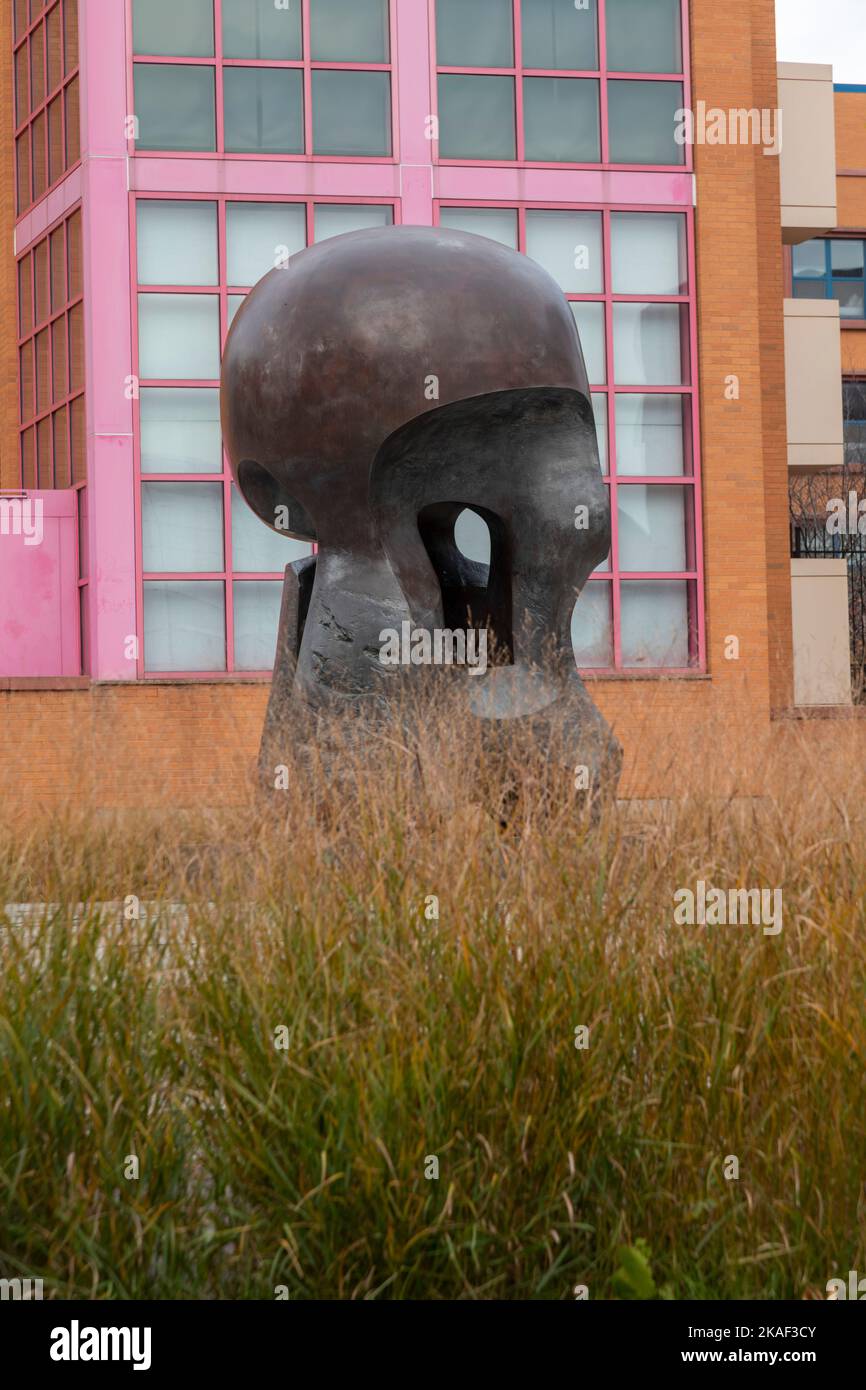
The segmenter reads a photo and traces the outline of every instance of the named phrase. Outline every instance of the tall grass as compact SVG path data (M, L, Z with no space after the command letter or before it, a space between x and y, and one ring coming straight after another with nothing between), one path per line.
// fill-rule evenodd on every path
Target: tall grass
M47 1297L124 1298L306 1298L572 1298L579 1284L595 1299L623 1293L622 1250L645 1241L656 1286L674 1298L821 1297L828 1278L866 1267L862 1176L866 1173L866 856L861 773L850 768L846 783L782 749L768 762L760 800L691 795L665 807L608 803L589 815L564 764L514 757L508 816L492 803L479 749L440 709L412 734L349 742L348 773L337 779L303 763L290 768L290 791L209 816L107 817L83 808L0 836L0 904L45 904L0 920L0 1277L42 1277ZM770 937L758 925L676 926L673 893L701 879L716 886L781 888L784 930Z

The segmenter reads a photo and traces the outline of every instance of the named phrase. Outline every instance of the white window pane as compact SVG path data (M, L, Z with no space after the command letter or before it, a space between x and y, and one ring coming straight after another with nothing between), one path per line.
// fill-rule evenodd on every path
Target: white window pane
M624 213L613 212L611 217L612 287L615 294L675 295L687 292L685 221L680 214Z
M391 100L390 75L386 72L315 68L312 73L313 141L314 153L320 155L389 156L391 152Z
M161 56L207 57L214 55L213 0L133 0L133 52L138 55Z
M273 0L222 0L223 53L226 58L250 58L272 60L296 60L302 57L301 3L278 4Z
M438 65L448 67L508 67L513 65L513 23L512 0L473 0L472 4L464 0L436 0L436 44Z
M144 379L216 380L220 373L219 350L219 301L216 296L179 294L140 294L138 298L139 340L139 376Z
M589 383L595 385L602 385L606 383L605 318L604 304L600 303L570 301L570 307L577 326L587 372Z
M617 472L626 475L651 475L672 476L684 474L684 441L683 414L685 402L683 397L658 394L617 395L615 405Z
M620 571L643 572L676 572L686 569L685 520L685 489L677 487L628 485L618 487L619 563Z
M598 582L587 584L577 601L572 616L571 634L576 664L583 669L612 667L614 663L613 632L611 609L611 587L609 583Z
M688 586L686 581L628 581L621 584L621 653L623 665L629 667L662 668L685 668L689 666L688 617Z
M389 206L377 205L329 204L316 204L314 208L314 234L316 243L334 236L356 231L393 225L393 209Z
M522 0L521 15L523 64L525 68L552 69L593 70L598 66L596 0L585 0L580 9L573 0Z
M466 509L460 513L455 524L454 537L457 548L466 558L484 564L490 565L491 545L489 529L483 518L476 512L470 509Z
M244 302L246 295L229 295L227 301L227 315L228 327L230 328L237 313Z
M676 142L675 133L679 127L676 113L683 109L683 86L676 82L609 79L608 87L610 162L617 164L681 165L685 162L684 146Z
M385 63L389 58L388 0L313 0L310 8L311 28L311 56L314 61L331 61Z
M233 567L235 571L257 573L282 573L289 563L313 553L313 545L280 534L263 523L244 501L235 487L232 487L232 537Z
M836 276L848 275L863 278L864 273L864 241L857 239L849 240L834 240L830 242L831 254L831 271Z
M599 82L591 79L569 78L525 77L523 81L525 156L527 160L569 163L597 163L600 159Z
M219 581L163 581L144 583L144 625L145 669L151 672L187 671L191 672L222 671L226 669L224 584Z
M826 241L814 239L792 247L793 276L824 276L826 271Z
M137 235L138 279L140 284L177 285L214 285L218 283L217 217L216 203L193 200L175 201L140 199L137 203Z
M140 395L140 419L141 469L145 473L222 473L222 445L220 419L219 393L216 389L142 388Z
M222 485L218 483L146 483L142 485L143 568L146 573L201 572L215 572L223 570L223 520Z
M135 113L139 123L136 144L137 150L216 150L215 97L215 70L213 65L201 65L157 63L135 63L134 68L134 89Z
M252 286L268 272L306 246L306 212L303 204L232 202L227 204L227 284L239 286Z
M483 236L516 250L518 246L516 209L451 207L440 209L440 226Z
M234 662L236 670L251 671L270 671L274 665L283 587L282 581L242 581L233 584L234 606Z
M608 67L610 71L674 73L682 70L682 46L680 0L607 0L606 9Z
M616 303L613 308L614 377L617 383L625 385L679 385L684 383L681 349L681 313L679 305Z
M592 212L574 212L531 208L526 214L527 236L527 254L545 268L558 282L563 290L570 293L600 293L603 289L603 275L601 213Z
M506 76L463 74L441 74L438 79L439 129L439 153L442 158L477 160L514 160L516 155L515 106L515 79Z
M605 394L593 394L591 398L597 438L599 455L602 472L606 474L608 470L608 433L607 410L607 398Z

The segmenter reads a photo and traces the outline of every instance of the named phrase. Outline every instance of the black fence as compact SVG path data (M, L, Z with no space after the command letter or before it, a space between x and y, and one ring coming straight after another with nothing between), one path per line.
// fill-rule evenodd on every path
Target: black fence
M866 703L866 536L856 533L830 534L824 526L806 526L791 524L791 557L795 559L845 559L847 563L849 598L849 626L853 698L858 703Z

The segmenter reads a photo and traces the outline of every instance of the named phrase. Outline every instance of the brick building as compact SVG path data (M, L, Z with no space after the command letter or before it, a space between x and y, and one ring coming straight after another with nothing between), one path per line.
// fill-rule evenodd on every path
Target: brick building
M820 674L846 665L834 647L847 616L841 575L790 561L788 472L839 467L844 449L841 375L853 409L866 368L862 257L866 227L866 91L833 90L830 69L777 63L773 0L585 0L74 0L7 0L0 9L0 97L9 138L0 144L0 289L8 331L0 345L0 482L6 507L0 545L0 781L14 802L60 801L87 782L100 806L228 803L253 761L267 694L283 566L303 548L264 529L235 494L218 433L219 349L245 292L283 255L345 230L392 223L457 226L491 236L537 259L560 281L581 333L612 509L613 552L585 589L573 621L576 659L626 749L626 793L657 796L676 789L676 775L652 753L731 713L765 729L801 704L844 705L851 692ZM466 513L457 540L483 555L483 528ZM43 518L39 545L25 533L37 501Z

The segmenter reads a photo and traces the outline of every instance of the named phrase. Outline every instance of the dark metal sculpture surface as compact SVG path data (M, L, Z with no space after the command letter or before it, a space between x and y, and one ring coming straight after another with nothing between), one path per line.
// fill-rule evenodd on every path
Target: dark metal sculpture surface
M225 349L222 379L222 429L234 476L247 503L266 524L292 537L317 542L317 554L287 567L274 679L262 750L263 773L272 768L303 710L387 703L397 669L382 663L383 632L475 630L488 636L492 661L484 676L459 674L473 715L496 726L522 724L544 745L553 720L567 721L574 761L609 779L617 774L619 749L577 675L571 639L574 600L610 545L609 503L600 468L587 378L573 314L554 280L530 259L483 237L440 228L395 227L341 235L303 251L259 282L235 318ZM454 542L455 521L466 508L483 516L491 537L490 566L465 559Z

